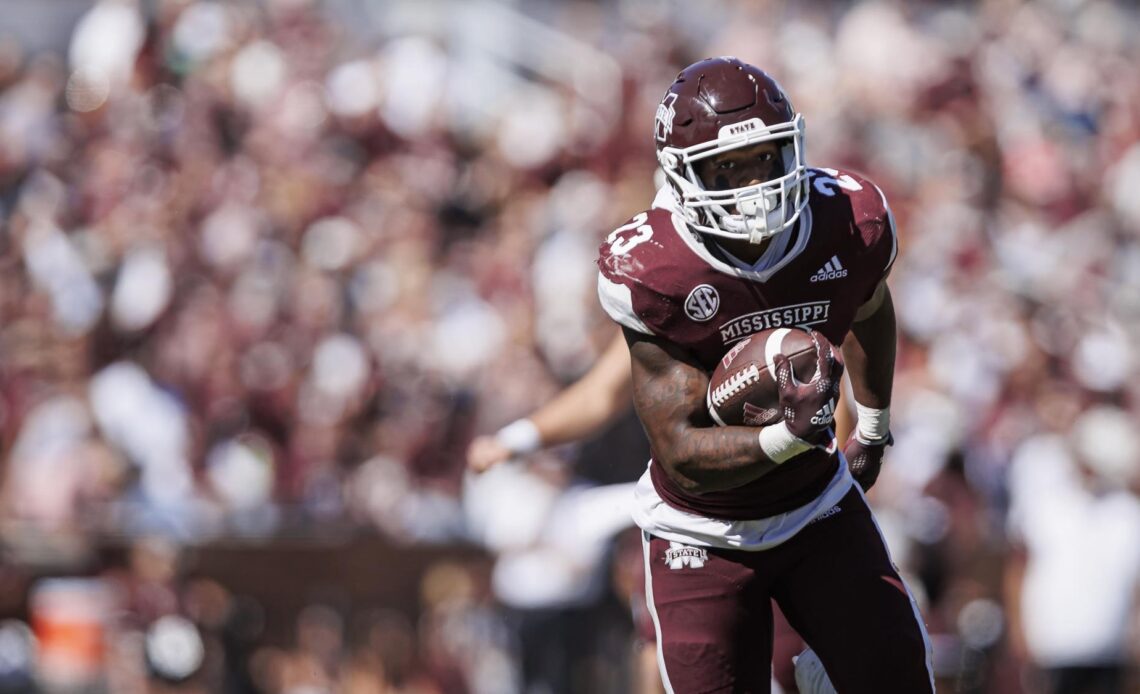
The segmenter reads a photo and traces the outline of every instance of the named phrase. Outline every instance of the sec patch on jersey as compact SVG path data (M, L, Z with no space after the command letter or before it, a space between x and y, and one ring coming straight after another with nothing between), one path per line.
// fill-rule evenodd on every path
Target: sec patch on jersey
M779 392L775 377L775 357L781 353L788 358L796 379L804 383L814 377L817 367L816 344L807 330L800 328L773 328L755 334L737 343L719 361L711 376L706 398L709 413L719 425L769 426L783 419L779 405Z

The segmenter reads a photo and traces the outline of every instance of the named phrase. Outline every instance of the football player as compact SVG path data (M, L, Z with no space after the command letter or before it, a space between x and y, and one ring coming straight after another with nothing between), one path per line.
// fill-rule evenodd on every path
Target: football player
M804 158L804 121L780 86L764 72L732 57L702 60L682 71L663 97L655 117L656 154L668 179L651 206L611 233L600 247L599 297L607 313L621 325L630 351L634 402L654 455L637 488L634 515L643 532L647 597L657 632L659 669L668 691L769 691L772 632L771 597L812 648L839 692L933 692L929 639L915 603L892 562L859 485L871 485L889 437L889 407L894 368L895 318L886 279L898 249L894 221L883 194L872 182L853 172L807 167ZM767 427L715 426L705 407L709 376L719 359L739 340L764 329L796 326L812 330L819 364L814 378L801 384L782 355L774 356L783 420ZM858 415L853 441L840 454L830 420L845 362Z

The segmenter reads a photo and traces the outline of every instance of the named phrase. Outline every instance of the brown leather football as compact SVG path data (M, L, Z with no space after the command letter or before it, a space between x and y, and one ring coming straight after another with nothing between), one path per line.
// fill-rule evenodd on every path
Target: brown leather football
M782 420L775 374L774 356L782 353L790 360L794 376L802 383L814 377L817 367L816 346L809 332L800 328L775 328L753 334L734 345L718 363L711 377L706 399L709 413L719 425L767 426Z

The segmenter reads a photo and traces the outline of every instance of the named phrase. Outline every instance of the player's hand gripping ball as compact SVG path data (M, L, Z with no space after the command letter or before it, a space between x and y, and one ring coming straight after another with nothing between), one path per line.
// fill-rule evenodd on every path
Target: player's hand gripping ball
M715 421L722 425L766 426L785 420L791 433L805 439L830 427L833 421L843 363L838 350L819 332L797 328L775 328L757 333L734 345L718 364L711 377L707 397L708 410Z

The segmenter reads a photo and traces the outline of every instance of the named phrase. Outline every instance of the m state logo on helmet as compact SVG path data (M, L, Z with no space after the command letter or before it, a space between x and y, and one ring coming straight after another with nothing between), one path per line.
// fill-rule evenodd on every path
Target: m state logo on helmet
M655 114L655 137L660 165L679 198L686 221L698 232L759 243L794 226L808 199L808 184L803 154L803 118L795 109L779 84L762 70L732 57L703 59L682 71L666 93ZM758 184L726 190L707 190L694 169L693 163L742 147L747 147L764 142L779 144L781 175Z
M657 109L655 119L655 136L658 142L662 142L666 140L672 132L672 125L676 114L673 104L677 98L677 94L673 93L667 93Z

